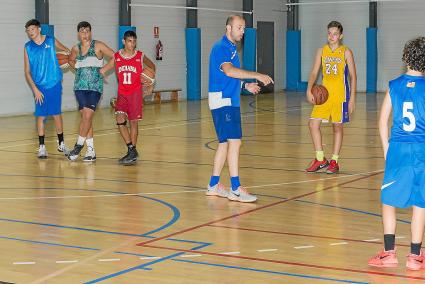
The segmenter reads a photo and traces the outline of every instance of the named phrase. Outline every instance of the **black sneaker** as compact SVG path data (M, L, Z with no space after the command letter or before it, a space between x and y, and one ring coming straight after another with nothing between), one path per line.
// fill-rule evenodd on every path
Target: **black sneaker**
M67 156L68 160L73 161L74 161L78 158L80 153L84 146L85 145L81 145L75 144L74 148L69 152Z
M127 154L119 160L119 163L123 165L132 165L136 163L136 161L137 163L138 153L135 147L133 147L129 149Z

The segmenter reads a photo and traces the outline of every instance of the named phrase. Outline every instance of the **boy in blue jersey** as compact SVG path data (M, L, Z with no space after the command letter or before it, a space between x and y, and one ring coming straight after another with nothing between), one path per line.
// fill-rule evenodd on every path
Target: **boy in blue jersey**
M425 78L423 74L425 70L425 37L420 37L410 41L405 45L403 53L403 60L407 67L407 72L399 77L389 82L389 88L382 104L379 122L379 129L386 161L384 178L382 183L381 192L382 210L384 233L384 250L368 261L368 265L376 267L396 267L398 263L395 247L396 208L413 207L411 226L411 248L410 253L407 257L406 267L410 270L417 270L425 268L425 254L421 248L425 224L425 95ZM392 111L392 121L391 136L389 140L388 121Z
M273 83L273 79L266 75L241 69L237 49L236 43L242 39L245 27L245 21L240 15L231 15L226 22L226 33L212 48L210 56L209 75L209 107L212 113L215 128L219 143L214 160L213 172L207 190L206 195L224 197L232 201L249 202L255 202L257 197L248 193L248 191L240 185L238 169L239 151L241 144L242 133L241 124L240 105L241 79L255 79L266 85ZM231 190L227 191L219 181L222 169L227 159L231 181ZM243 83L242 86L251 93L256 94L261 90L257 83Z
M62 75L56 55L56 48L69 53L71 51L55 38L50 36L41 35L41 26L39 20L33 19L25 24L26 33L30 39L25 45L24 52L24 65L25 77L34 94L35 104L35 113L39 138L39 143L38 158L47 158L47 151L45 145L45 130L44 121L47 116L53 116L58 138L58 151L66 154L67 150L64 143L63 126L61 112L62 86Z

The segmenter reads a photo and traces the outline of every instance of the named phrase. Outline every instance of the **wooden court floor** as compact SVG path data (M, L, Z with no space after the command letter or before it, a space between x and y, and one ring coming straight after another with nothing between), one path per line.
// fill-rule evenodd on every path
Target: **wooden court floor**
M70 162L57 152L52 120L47 121L49 159L39 161L36 156L37 143L34 121L32 115L1 118L0 162L0 281L11 283L309 283L419 283L425 280L425 272L407 272L404 266L409 247L409 211L399 211L397 240L400 264L398 268L382 270L369 268L366 261L381 248L382 236L379 199L383 162L377 127L378 110L383 95L358 95L357 109L353 121L345 128L345 138L340 160L341 173L337 175L307 174L303 170L314 156L307 126L311 106L306 103L303 95L278 93L242 98L242 109L244 138L241 153L241 182L252 192L260 196L256 204L242 204L203 195L211 172L213 156L217 143L206 101L145 106L144 118L140 125L139 150L142 158L135 167L118 166L117 160L126 150L119 135L110 109L101 109L95 116L95 147L98 160L94 163ZM75 142L78 120L78 112L66 112L64 116L66 142L70 147ZM323 130L326 155L331 154L332 142L331 127L325 126ZM221 180L227 187L230 183L226 171Z

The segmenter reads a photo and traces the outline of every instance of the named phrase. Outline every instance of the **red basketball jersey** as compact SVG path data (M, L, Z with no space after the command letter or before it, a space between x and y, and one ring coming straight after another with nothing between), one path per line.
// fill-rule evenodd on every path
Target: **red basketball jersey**
M143 71L143 54L141 51L137 51L132 57L123 57L119 50L114 54L115 64L116 73L118 78L118 93L122 95L128 95L132 94L136 91L140 91L142 88L141 74Z

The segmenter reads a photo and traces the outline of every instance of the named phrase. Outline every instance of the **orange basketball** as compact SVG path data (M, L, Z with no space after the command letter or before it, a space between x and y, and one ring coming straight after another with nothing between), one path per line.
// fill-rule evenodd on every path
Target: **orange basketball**
M320 85L314 84L311 91L312 92L314 99L314 104L316 105L320 105L324 104L327 100L329 95L328 90L322 85Z
M148 67L144 67L146 68L143 68L143 71L141 75L142 82L145 86L149 86L154 84L155 80L155 76L156 74L154 70Z
M56 57L57 57L60 68L64 69L65 68L69 67L69 54L68 54L64 52L56 52Z

